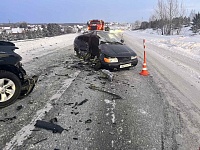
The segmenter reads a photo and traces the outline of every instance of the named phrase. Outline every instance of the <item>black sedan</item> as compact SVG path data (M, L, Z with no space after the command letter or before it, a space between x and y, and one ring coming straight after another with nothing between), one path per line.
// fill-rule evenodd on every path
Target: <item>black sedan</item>
M129 68L137 65L138 61L136 53L134 51L124 44L123 45L123 40L121 40L114 34L109 32L103 31L93 31L88 33L80 35L74 39L74 49L77 56L84 59L85 60L94 60L94 66L96 70L103 68L114 69Z

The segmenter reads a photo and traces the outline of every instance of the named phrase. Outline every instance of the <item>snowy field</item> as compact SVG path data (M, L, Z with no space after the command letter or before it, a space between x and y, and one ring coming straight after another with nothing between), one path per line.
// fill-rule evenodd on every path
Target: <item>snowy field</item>
M152 44L166 49L170 51L172 51L181 55L183 55L196 60L199 61L200 61L200 35L195 35L188 29L190 28L183 28L180 34L181 35L173 35L169 36L163 35L159 35L159 33L155 30L150 29L144 30L132 31L134 32L128 32L129 35L130 33L136 37L141 38L141 39L145 37L147 43L151 43Z

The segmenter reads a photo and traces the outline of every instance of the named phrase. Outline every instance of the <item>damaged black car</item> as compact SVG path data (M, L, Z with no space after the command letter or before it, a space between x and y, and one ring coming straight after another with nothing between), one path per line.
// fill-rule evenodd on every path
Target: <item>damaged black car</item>
M0 108L7 106L15 102L18 98L22 98L26 96L32 92L33 88L34 88L38 78L38 76L29 77L26 73L26 72L23 68L21 63L22 57L14 52L15 49L18 49L13 42L0 41Z
M105 31L93 31L79 36L75 38L74 43L74 49L76 54L79 58L83 58L85 60L89 60L93 59L94 61L94 68L97 70L101 68L112 69L110 70L117 69L128 68L136 66L138 62L137 54L130 48L124 44L123 45L123 40L118 38L115 34Z

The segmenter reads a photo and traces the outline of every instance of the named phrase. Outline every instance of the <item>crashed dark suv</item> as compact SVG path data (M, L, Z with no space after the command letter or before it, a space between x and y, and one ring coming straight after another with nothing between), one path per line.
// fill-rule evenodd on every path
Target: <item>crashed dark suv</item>
M10 105L18 99L28 95L33 89L38 78L37 76L29 77L26 73L26 71L22 68L22 64L21 63L22 57L14 52L15 49L18 49L13 42L0 41L0 108Z

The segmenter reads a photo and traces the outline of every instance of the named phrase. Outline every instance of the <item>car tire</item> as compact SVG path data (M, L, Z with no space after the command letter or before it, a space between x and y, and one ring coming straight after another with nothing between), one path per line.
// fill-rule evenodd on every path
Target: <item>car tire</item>
M15 102L18 98L20 94L21 90L21 84L20 80L14 73L2 70L0 70L0 108L5 107Z
M76 49L78 48L74 48L74 54L78 57L80 57L80 52Z
M99 71L97 70L101 69L101 67L102 65L100 60L99 59L95 61L94 67L95 71Z

